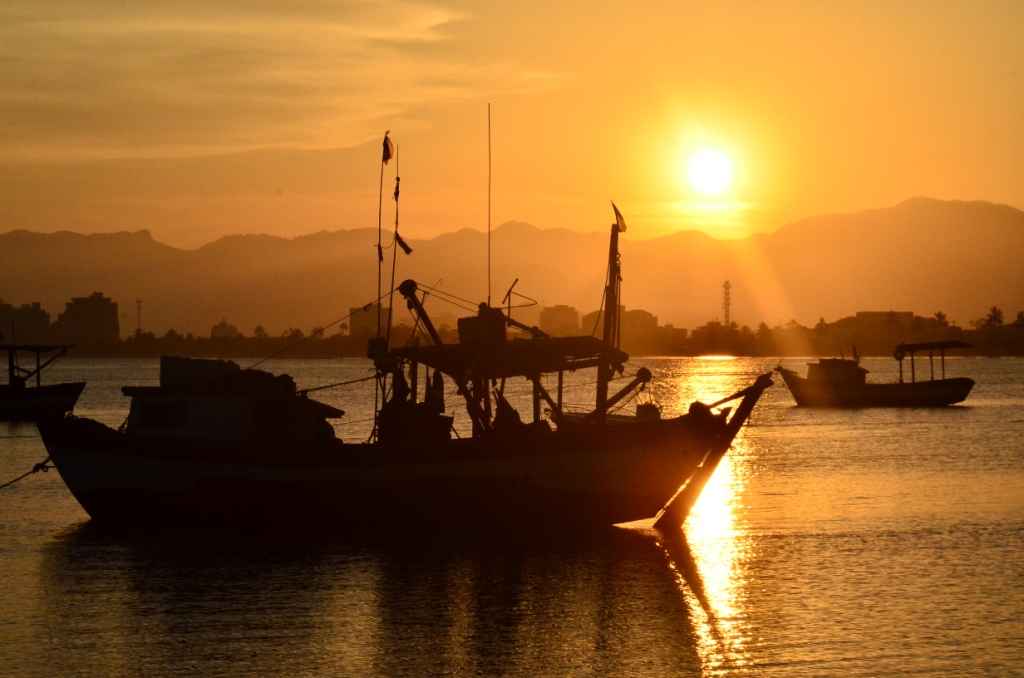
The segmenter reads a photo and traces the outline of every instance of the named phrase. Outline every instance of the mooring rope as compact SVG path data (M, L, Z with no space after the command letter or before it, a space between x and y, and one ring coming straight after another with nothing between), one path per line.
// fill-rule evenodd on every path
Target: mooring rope
M28 476L41 471L46 472L51 468L48 464L50 457L48 457L44 460L36 464L27 472L0 486L0 490L4 489L14 484Z

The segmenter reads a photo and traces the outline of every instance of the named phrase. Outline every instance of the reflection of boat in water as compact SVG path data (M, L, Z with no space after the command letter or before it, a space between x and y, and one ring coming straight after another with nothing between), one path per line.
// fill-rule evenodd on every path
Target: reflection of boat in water
M870 383L866 381L867 370L860 366L859 359L823 359L809 365L807 378L799 376L795 371L779 366L778 370L799 406L864 407L928 407L949 405L965 400L974 384L972 378L945 378L945 353L946 349L970 347L966 343L958 341L933 342L898 345L894 354L900 366L899 383ZM931 377L927 380L917 381L914 354L919 351L928 351ZM911 363L911 382L904 382L903 359L909 355ZM940 356L941 378L935 379L934 354L937 350Z
M20 637L31 639L19 661L19 675L102 675L147 673L198 675L248 674L255 675L550 675L555 668L564 673L700 675L702 662L699 619L691 612L664 555L648 535L622 531L563 530L556 541L524 531L464 534L408 530L332 535L322 528L313 534L293 535L290 530L109 530L87 521L46 536L38 569L28 571L36 593L9 622L28 620ZM127 664L120 649L137 643L141 629L146 633L146 651ZM92 642L62 643L59 653L51 645L59 638L90 638ZM623 633L645 614L644 633ZM571 624L566 622L566 611L578 611Z
M0 344L0 350L6 350L8 358L8 383L0 385L0 420L33 421L48 417L59 417L71 411L85 387L84 381L43 385L41 381L41 371L68 352L69 345ZM18 353L35 354L35 365L32 369L18 366ZM35 386L30 386L29 381L35 376Z
M160 387L123 389L132 399L130 414L121 430L73 417L41 423L39 431L69 489L94 519L110 522L289 521L329 520L360 525L425 521L436 525L524 523L540 527L553 524L615 523L653 516L671 498L660 523L678 525L770 381L767 374L736 394L709 406L694 402L687 414L666 419L648 405L633 416L611 416L613 410L646 385L652 374L643 369L619 392L608 394L613 375L623 372L628 356L619 349L619 232L625 228L619 215L612 227L603 337L549 337L482 303L476 316L459 320L460 344L444 344L425 309L416 282L407 281L398 287L432 344L390 348L382 337L369 340L378 382L387 386L370 442L348 443L335 438L327 420L343 413L306 397L289 379L223 362L163 359ZM542 377L584 368L598 369L595 408L582 417L563 414L561 385L554 396L543 386ZM445 416L443 378L454 383L472 423L472 436L452 438L452 416ZM532 419L525 423L504 395L505 380L524 377L532 387ZM528 331L530 339L511 339L505 335L509 326ZM736 411L711 409L738 399Z

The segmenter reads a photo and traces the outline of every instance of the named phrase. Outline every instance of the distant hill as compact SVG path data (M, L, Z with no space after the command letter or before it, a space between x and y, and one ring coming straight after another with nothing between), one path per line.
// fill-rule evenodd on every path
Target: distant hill
M803 323L850 314L858 310L912 310L926 315L940 310L964 324L994 304L1002 306L1010 318L1024 307L1024 212L1005 205L915 198L889 208L810 218L743 240L718 240L693 230L648 240L623 239L623 303L630 308L641 307L678 326L691 327L721 315L721 282L731 280L734 321L753 325L763 319L774 325L794 318ZM55 316L68 298L102 290L121 304L125 331L134 327L134 299L144 299L143 322L147 329L161 333L170 328L204 334L223 317L249 333L258 323L275 333L290 327L308 328L337 318L376 295L375 229L359 229L317 233L292 239L262 235L228 236L191 251L158 243L147 231L91 235L16 231L0 234L0 298L9 303L41 302ZM582 313L598 308L607 257L607 234L539 228L511 221L492 233L494 298L497 302L513 279L520 278L518 289L547 305L562 303L576 306ZM486 235L475 230L462 230L411 243L414 255L400 255L397 282L409 276L473 300L486 297ZM456 309L436 305L437 313L455 314Z

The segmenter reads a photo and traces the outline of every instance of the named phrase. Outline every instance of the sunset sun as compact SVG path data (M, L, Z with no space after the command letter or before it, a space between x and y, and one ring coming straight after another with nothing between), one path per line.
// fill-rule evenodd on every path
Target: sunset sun
M686 163L686 177L691 188L696 192L704 196L713 197L723 195L730 187L733 180L733 165L730 157L720 150L712 148L704 148L694 152L688 156Z

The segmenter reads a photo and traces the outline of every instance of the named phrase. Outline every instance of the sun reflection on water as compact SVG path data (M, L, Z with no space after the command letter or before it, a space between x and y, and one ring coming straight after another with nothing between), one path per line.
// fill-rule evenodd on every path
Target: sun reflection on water
M741 524L740 513L749 470L747 463L748 447L741 429L729 451L722 459L693 508L684 526L684 553L677 558L689 561L675 564L685 580L681 585L699 640L701 656L707 672L744 665L749 632L743 628L742 593L748 582L747 563L751 541ZM712 402L747 385L751 380L749 376L721 369L722 363L711 356L704 365L679 380L677 392L679 399Z

